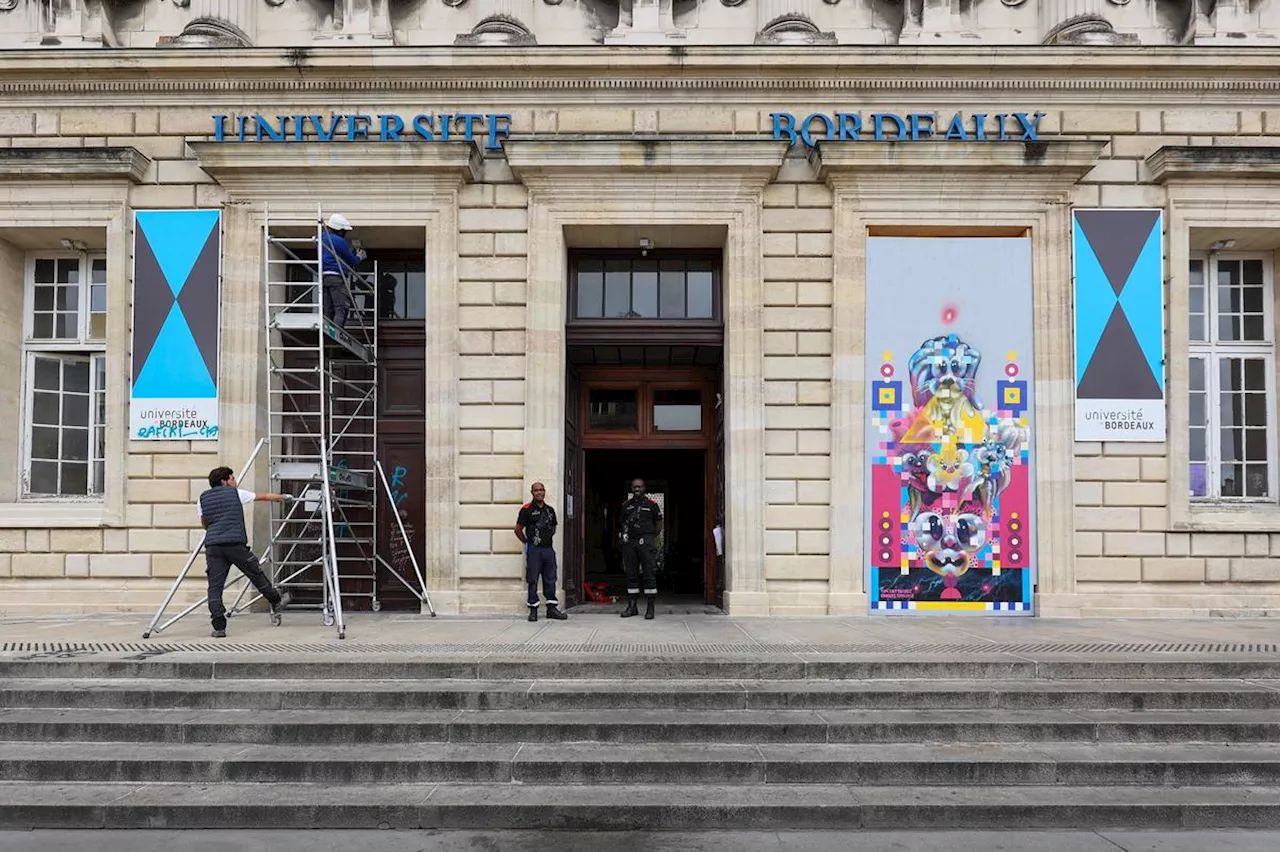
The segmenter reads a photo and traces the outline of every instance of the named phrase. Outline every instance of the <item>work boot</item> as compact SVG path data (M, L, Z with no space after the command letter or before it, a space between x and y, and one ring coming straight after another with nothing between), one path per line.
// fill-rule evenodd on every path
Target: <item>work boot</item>
M225 629L214 629L212 632L212 638L226 638L227 634Z
M636 600L636 596L632 595L628 595L628 604L625 610L621 613L621 617L625 618L639 615Z
M530 606L527 620L530 622L537 622L538 618L537 610L536 606Z
M647 620L652 620L655 616L655 596L647 596L647 602L646 611L644 617Z
M271 605L269 615L270 623L274 626L281 626L282 622L282 617L281 613L284 607L290 603L292 598L292 593L287 591L282 593L279 602Z
M558 609L557 605L553 604L548 604L546 608L546 616L548 619L559 620L568 620L568 616Z

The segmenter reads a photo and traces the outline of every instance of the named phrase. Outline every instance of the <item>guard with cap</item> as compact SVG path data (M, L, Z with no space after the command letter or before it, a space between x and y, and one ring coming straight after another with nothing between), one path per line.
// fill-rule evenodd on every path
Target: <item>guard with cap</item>
M223 596L226 581L231 565L237 567L270 603L271 623L279 627L281 621L280 608L289 602L289 593L282 594L271 585L261 568L258 559L249 547L243 507L256 500L272 502L294 502L294 497L272 493L258 493L238 488L234 471L224 466L212 469L208 477L210 488L201 494L197 504L199 517L204 528L208 584L208 605L211 615L214 638L225 638L227 622Z
M537 622L538 594L538 583L541 578L546 606L547 619L567 620L567 616L559 609L556 595L557 575L557 562L552 540L558 525L555 509L545 503L546 489L542 482L535 482L531 487L531 501L520 508L514 532L517 538L525 545L526 577L528 592L529 621Z
M627 578L628 605L620 615L625 618L638 615L637 598L642 591L640 581L643 576L643 590L647 603L645 619L653 619L655 615L657 552L657 537L662 523L661 507L647 496L644 480L636 478L631 485L632 496L622 506L623 560Z
M354 229L348 219L340 213L334 213L327 220L321 238L321 255L322 299L324 317L340 328L344 327L350 307L350 293L348 287L348 276L367 256L363 249L354 249L343 234L348 234Z

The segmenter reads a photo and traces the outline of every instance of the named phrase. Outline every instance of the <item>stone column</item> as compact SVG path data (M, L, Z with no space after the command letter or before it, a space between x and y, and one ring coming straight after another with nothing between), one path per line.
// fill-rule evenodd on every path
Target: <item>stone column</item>
M257 38L259 9L265 0L172 0L175 6L188 9L191 18L180 35L171 41L174 46L209 47L251 47Z
M393 36L389 13L389 0L334 0L333 29L317 34L316 40L341 40L361 44L371 44L381 41L391 41Z
M605 44L661 44L673 39L683 39L685 34L682 30L677 30L674 23L673 0L633 0L620 9L619 26L605 37Z
M32 39L46 45L66 47L96 47L113 41L103 6L103 0L26 0L28 21L27 27ZM0 0L0 12L14 10L22 0Z
M237 469L247 460L258 440L267 435L266 382L264 360L264 316L262 283L262 234L261 207L245 202L227 202L222 209L221 236L222 274L220 301L219 381L219 454L224 464ZM265 447L245 479L250 489L274 491L268 480L268 455ZM253 540L265 543L269 537L267 508L260 507L254 513Z
M1040 10L1042 38L1045 44L1064 45L1113 45L1136 42L1135 38L1117 33L1110 22L1115 0L1041 0Z

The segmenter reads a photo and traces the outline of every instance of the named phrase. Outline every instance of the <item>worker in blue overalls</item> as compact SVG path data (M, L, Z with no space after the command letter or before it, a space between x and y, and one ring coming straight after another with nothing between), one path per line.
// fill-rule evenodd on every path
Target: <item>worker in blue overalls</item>
M343 234L352 232L352 225L346 217L335 212L327 219L321 239L321 268L322 302L324 316L339 328L344 327L351 304L351 297L348 285L348 276L367 256L362 248L353 249Z

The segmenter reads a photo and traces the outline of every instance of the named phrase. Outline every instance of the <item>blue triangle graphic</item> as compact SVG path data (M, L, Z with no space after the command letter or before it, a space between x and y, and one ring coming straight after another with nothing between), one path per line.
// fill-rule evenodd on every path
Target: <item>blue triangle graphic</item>
M1163 285L1160 229L1158 220L1150 233L1121 293L1119 301L1147 362L1159 386L1163 389Z
M174 304L141 371L133 389L134 398L162 399L201 398L216 398L216 388L179 306Z
M172 211L146 211L136 213L137 227L142 230L174 296L178 296L219 218L219 210L176 210Z
M1076 379L1077 386L1081 382L1117 301L1115 293L1082 229L1077 221L1074 225L1075 251Z

